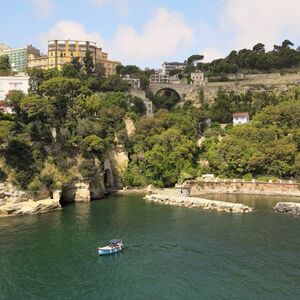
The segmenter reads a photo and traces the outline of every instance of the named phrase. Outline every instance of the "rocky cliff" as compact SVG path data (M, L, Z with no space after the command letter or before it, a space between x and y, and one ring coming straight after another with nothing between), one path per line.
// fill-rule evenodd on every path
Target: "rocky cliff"
M60 199L61 197L61 191L54 191L52 195L47 194L48 198L40 199L42 193L35 195L22 191L16 188L9 184L5 183L1 183L0 186L1 195L0 202L0 217L6 216L29 215L43 213L55 210L61 209Z

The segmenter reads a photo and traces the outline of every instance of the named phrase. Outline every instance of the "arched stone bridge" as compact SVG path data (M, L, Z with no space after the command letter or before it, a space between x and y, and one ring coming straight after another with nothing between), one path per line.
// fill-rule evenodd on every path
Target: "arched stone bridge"
M149 88L149 89L155 96L159 91L164 90L172 90L176 92L179 96L181 100L184 97L182 96L187 96L191 94L194 90L194 88L192 85L184 84L180 84L162 83L150 83Z

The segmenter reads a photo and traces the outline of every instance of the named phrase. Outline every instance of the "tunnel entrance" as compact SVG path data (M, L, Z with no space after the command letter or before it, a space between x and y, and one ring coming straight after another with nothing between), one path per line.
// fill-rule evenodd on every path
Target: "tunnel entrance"
M113 180L112 173L110 169L105 169L104 174L104 184L107 191L111 190L113 187Z

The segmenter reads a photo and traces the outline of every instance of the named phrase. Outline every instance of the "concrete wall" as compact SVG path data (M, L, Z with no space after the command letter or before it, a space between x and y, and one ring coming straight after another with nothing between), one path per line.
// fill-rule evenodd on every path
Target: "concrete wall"
M249 194L275 195L292 196L300 196L300 184L295 182L290 182L273 183L252 181L252 182L240 180L223 180L218 179L214 180L206 180L194 181L190 182L191 192L191 196L195 196L200 195L206 193L226 193Z

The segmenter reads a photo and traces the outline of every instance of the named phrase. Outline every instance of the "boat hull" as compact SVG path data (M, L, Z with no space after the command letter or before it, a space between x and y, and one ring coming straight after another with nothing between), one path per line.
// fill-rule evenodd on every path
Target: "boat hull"
M117 248L107 249L103 249L99 248L98 250L98 254L101 255L109 255L114 254L120 252L121 252L122 248Z

